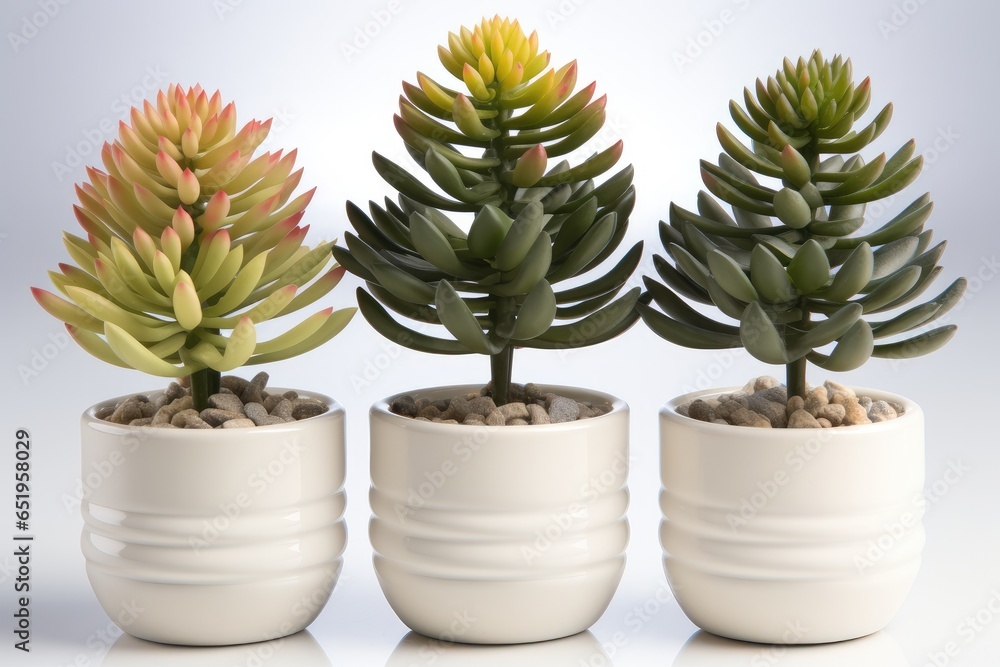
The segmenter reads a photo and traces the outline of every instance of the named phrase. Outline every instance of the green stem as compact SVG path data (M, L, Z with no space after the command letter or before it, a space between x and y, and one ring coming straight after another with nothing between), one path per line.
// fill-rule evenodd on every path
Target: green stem
M509 346L505 346L501 352L490 357L491 365L492 395L494 402L497 406L504 405L509 401L512 370L513 352L513 347Z
M786 365L786 384L788 397L795 396L806 398L806 374L807 358L804 356Z
M200 412L208 407L208 398L213 394L220 393L221 372L206 368L193 372L190 376L191 393L194 405L194 409Z

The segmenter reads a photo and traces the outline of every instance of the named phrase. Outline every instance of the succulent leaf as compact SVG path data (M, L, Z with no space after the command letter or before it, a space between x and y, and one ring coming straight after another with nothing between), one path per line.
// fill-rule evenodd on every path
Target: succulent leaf
M930 325L961 299L967 282L960 278L935 299L875 323L866 319L875 313L897 309L920 296L938 274L943 245L930 248L930 232L923 230L933 207L928 195L921 196L876 230L866 231L866 205L895 195L917 177L923 164L911 139L888 158L884 152L866 161L860 154L887 129L893 105L885 105L868 124L857 127L871 101L871 81L853 82L851 61L838 56L828 61L817 49L808 59L786 60L775 74L743 90L742 103L732 100L728 112L744 140L719 123L716 131L722 150L716 165L703 161L700 172L708 192L699 192L697 214L672 203L669 210L669 225L661 223L660 235L667 257L654 256L654 265L661 281L646 277L647 290L662 311L640 304L639 313L654 332L675 343L697 348L721 347L731 342L728 322L714 322L684 304L684 299L716 306L726 316L739 322L739 343L764 362L800 367L805 358L829 371L856 369L871 356L906 358L938 349L955 333L951 324L903 340L875 345L873 339L900 335ZM804 374L795 370L793 392L804 394ZM828 355L816 350L833 343Z
M453 82L454 90L419 71L416 85L405 83L396 128L418 166L428 173L432 184L377 154L372 157L377 171L398 193L398 203L370 204L370 216L348 203L349 218L363 244L347 236L348 244L333 251L345 268L368 282L370 293L358 293L361 313L381 333L413 349L443 354L478 353L509 359L514 347L558 348L591 345L621 333L635 322L639 292L615 299L638 262L641 245L637 245L604 276L557 294L552 285L584 274L615 252L623 239L635 198L630 165L597 183L620 160L623 144L619 141L581 161L552 163L549 158L572 154L597 136L606 118L606 97L595 98L595 83L576 90L579 69L575 61L553 69L536 33L526 34L518 22L497 16L448 34L447 44L438 47L438 58ZM382 305L404 317L443 325L453 340L415 332L390 314ZM495 398L502 402L510 378L494 376ZM441 224L447 211L472 214ZM578 319L575 323L553 326L555 319Z
M279 335L258 350L254 323L306 305L329 291L343 273L335 271L329 243L312 252L301 244L307 228L297 225L313 191L291 198L303 172L293 171L296 152L253 154L270 130L270 121L252 121L237 129L235 106L197 86L186 89L172 84L156 98L130 110L130 123L120 122L118 140L105 145L102 154L104 170L87 168L89 181L78 186L76 216L89 239L66 234L66 248L81 268L67 267L52 279L73 303L33 288L36 299L49 313L66 322L72 336L83 348L103 361L166 377L178 377L204 371L227 372L246 364L287 358L329 339L350 319L353 309L339 311L338 328L323 329L318 319ZM338 313L325 310L324 322Z

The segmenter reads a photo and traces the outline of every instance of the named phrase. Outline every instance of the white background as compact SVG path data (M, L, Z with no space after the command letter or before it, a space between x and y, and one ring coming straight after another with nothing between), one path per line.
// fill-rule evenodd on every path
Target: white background
M348 409L348 546L343 580L310 633L285 642L265 664L438 665L494 664L599 665L914 665L992 666L1000 655L1000 601L996 413L997 245L997 93L996 2L867 0L809 3L786 0L722 0L654 4L631 0L523 0L497 3L360 0L352 3L246 0L161 3L9 0L0 11L4 130L0 230L4 354L0 382L4 404L0 471L12 471L14 431L28 427L34 439L34 651L28 656L11 649L12 590L8 547L0 553L0 665L22 665L254 664L262 657L243 649L159 652L162 663L150 661L150 646L118 636L89 589L78 544L81 521L74 499L79 481L78 414L99 399L160 387L161 380L103 365L75 347L58 348L61 325L33 304L28 286L48 286L45 271L66 260L59 230L73 228L73 183L81 180L128 107L170 82L199 83L236 101L241 119L276 117L268 149L298 147L304 186L320 186L307 215L313 241L343 235L345 199L362 203L391 193L369 164L373 148L399 161L406 158L391 123L402 79L414 81L417 68L442 78L435 50L450 31L499 10L538 30L556 65L577 57L583 85L594 79L609 97L606 141L625 139L625 159L635 164L638 199L628 240L646 240L647 255L658 246L655 227L671 200L690 207L700 185L696 160L716 157L715 122L728 120L727 102L758 77L774 73L784 56L807 55L815 47L852 56L857 79L873 78L872 114L890 99L896 106L892 124L875 146L890 153L912 136L928 162L918 182L893 200L881 220L928 189L937 203L931 226L950 242L938 291L960 274L973 279L966 301L948 317L961 326L954 343L928 359L898 364L878 360L838 380L902 393L922 404L927 414L928 539L923 569L906 605L886 631L859 642L783 652L699 636L666 592L657 541L657 406L686 389L737 384L766 370L744 353L693 352L668 345L639 326L612 343L567 354L519 352L514 379L594 387L622 397L632 406L631 540L627 571L618 595L591 633L553 644L503 649L446 649L412 638L395 648L407 632L388 607L375 582L367 538L367 407L382 396L422 386L485 381L489 366L484 358L442 358L391 349L359 316L340 337L316 353L269 367L274 383L316 390L336 397ZM337 307L352 304L355 281L349 278L326 302ZM10 507L12 474L2 472L0 507ZM967 618L979 612L981 629L968 632ZM955 657L939 655L951 641Z

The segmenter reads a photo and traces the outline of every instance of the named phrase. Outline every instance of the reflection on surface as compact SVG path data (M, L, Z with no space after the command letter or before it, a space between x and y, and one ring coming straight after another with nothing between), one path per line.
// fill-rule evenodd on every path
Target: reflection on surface
M436 667L524 667L552 667L560 665L599 665L603 667L611 667L612 663L600 644L591 632L587 631L570 637L546 642L512 645L481 645L459 644L440 641L412 632L403 637L386 663L386 667L407 667L432 664Z
M332 667L332 663L314 637L306 630L294 635L273 641L242 645L218 647L188 647L159 644L138 639L126 634L119 637L101 663L101 667L215 667L267 665L267 667Z
M722 638L703 631L698 631L687 641L674 661L672 667L745 667L749 665L761 665L787 667L910 667L903 652L890 635L882 631L854 640L836 643L798 646L776 646L741 642Z

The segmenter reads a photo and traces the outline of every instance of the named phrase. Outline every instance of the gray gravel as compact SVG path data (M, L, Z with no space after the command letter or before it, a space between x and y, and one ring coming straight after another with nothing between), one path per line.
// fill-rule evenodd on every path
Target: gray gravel
M293 391L270 395L266 390L268 374L260 372L250 381L234 376L225 376L220 380L221 391L208 397L209 407L199 412L195 410L189 389L176 382L170 383L166 390L151 401L147 396L139 395L127 397L114 406L103 408L97 412L97 417L113 423L164 428L210 429L215 428L241 428L279 424L304 419L327 412L329 407L317 399L300 397Z

